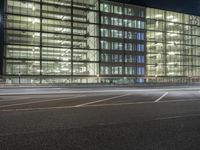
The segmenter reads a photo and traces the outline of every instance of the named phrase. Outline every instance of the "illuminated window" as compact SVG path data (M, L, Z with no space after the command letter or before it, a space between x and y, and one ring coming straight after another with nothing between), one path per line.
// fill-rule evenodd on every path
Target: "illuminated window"
M107 29L101 29L101 36L104 37L108 37L109 35L109 30Z
M144 67L138 67L137 70L137 75L144 75L145 74L145 70Z
M110 5L108 4L101 4L101 11L106 12L110 12Z
M101 23L104 24L109 24L109 20L108 16L102 16L101 19Z
M137 51L142 52L143 52L145 48L144 44L137 44Z
M107 41L101 41L101 49L102 49L106 50L109 49L109 42Z
M137 56L137 63L144 63L144 56Z

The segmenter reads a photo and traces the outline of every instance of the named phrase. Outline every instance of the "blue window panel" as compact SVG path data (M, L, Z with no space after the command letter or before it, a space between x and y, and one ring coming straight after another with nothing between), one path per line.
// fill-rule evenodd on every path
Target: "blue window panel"
M137 74L140 75L144 75L145 74L145 70L144 67L138 67L137 70Z
M145 22L141 21L140 26L141 29L144 29L145 24L143 23Z
M145 83L145 80L142 78L138 78L136 82L139 83Z
M137 56L137 63L144 63L144 56Z
M136 33L137 39L138 40L140 40L140 33Z
M144 33L141 33L140 32L136 33L137 35L137 40L144 40Z
M141 33L140 38L140 40L144 40L144 33Z
M145 44L137 44L137 51L142 52L143 52L145 48L144 45Z

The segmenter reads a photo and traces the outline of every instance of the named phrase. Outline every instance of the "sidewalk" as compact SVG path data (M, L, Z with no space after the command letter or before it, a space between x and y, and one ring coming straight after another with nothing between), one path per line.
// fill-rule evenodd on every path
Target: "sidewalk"
M82 87L53 87L49 88L45 87L41 87L33 88L35 87L27 88L12 88L1 88L0 91L0 96L23 95L32 95L49 94L47 95L54 94L65 94L88 93L96 93L115 92L128 92L151 91L174 91L179 90L177 91L184 90L182 91L187 90L200 90L200 86L191 86L185 85L187 86L178 86L152 87L111 87L86 87L88 88Z
M167 87L176 86L174 87L181 86L200 86L200 83L166 83L144 83L138 84L140 83L134 84L135 83L120 84L111 83L113 84L100 83L90 84L91 83L85 84L76 83L74 84L0 84L0 89L11 88L94 88L92 87L96 88L113 87L134 87L138 88L140 87L144 88L157 87Z

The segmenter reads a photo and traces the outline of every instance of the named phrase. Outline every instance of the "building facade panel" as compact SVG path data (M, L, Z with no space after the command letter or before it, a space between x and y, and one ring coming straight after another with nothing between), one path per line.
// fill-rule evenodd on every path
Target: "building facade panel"
M4 20L5 22L4 17L4 5L5 5L4 1L0 3L0 40L1 38L0 43L0 76L4 75L3 74L4 67L3 66L3 62L4 48Z
M169 82L170 78L175 78L172 80L179 82L185 82L189 78L199 78L199 73L200 75L199 69L200 65L199 52L200 49L199 44L200 43L199 34L200 29L199 22L199 17L190 15L173 12L155 9L147 8L147 58L147 68L148 76L160 77L161 82ZM157 80L156 78L152 80Z
M4 13L6 17L5 28L5 43L6 53L4 54L5 70L4 75L7 83L74 83L78 82L85 83L98 82L94 77L99 73L99 2L96 0L64 0L60 1L44 0L21 1L17 0L6 0L6 5Z
M102 78L102 82L111 83L129 83L144 82L144 78L143 78L146 74L146 70L145 65L146 61L146 57L145 53L146 53L145 43L146 39L145 22L145 8L111 2L106 1L102 1L100 6L101 16L101 42L100 40L101 46L101 70L100 74Z
M190 81L200 81L200 17L186 14L120 3L103 0L31 0L27 1L15 0L5 0L0 5L0 35L2 40L0 41L1 59L0 63L1 67L0 72L5 83L106 83L142 83L163 82L167 83L171 82L180 83L184 83Z

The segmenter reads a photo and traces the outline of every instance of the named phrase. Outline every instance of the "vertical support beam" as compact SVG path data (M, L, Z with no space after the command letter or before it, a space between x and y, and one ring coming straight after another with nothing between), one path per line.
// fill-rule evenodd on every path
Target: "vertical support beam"
M99 19L98 22L98 26L99 30L98 28L99 32L98 38L99 44L99 62L98 60L99 64L99 76L100 78L102 74L101 71L101 61L102 63L101 58L102 51L101 42L101 23L102 25L101 18L101 9L100 11L101 0L98 0L98 15Z
M126 44L125 35L125 28L126 30L124 21L125 17L125 4L123 3L122 7L123 19L123 23L122 21L123 25L123 32L122 30L123 34L123 58L122 62L123 60L122 73L125 80L126 75L125 70L126 63L125 60L126 51L125 50L125 42Z
M74 69L73 64L73 46L74 48L73 43L73 0L71 0L71 82L73 82L73 67Z
M183 78L182 76L182 82L185 81L185 77L189 76L188 75L188 70L190 69L188 69L189 55L187 52L186 47L185 43L184 45L183 46L183 55L181 55L183 63L182 61L182 63L183 75L182 73ZM182 29L183 31L183 35L182 39L184 43L187 42L186 41L186 34L188 33L185 33L185 30L183 25ZM183 20L185 20L185 15L183 15Z
M42 0L40 0L40 85L42 82L42 71L43 73L42 66Z
M144 20L145 24L144 29L144 35L145 33L144 38L145 38L144 41L144 60L145 58L144 62L145 66L144 65L145 71L145 75L144 73L145 77L144 79L146 84L147 81L148 75L148 69L147 64L148 66L147 57L147 53L148 55L147 48L147 17L146 19L147 13L147 8L143 8L144 14Z
M167 77L167 44L166 46L167 42L167 32L166 34L167 28L167 24L166 19L167 21L167 14L165 10L164 13L164 21L165 19L164 26L164 32L165 30L164 35L165 33L164 38L165 38L164 41L164 56L165 54L164 58L165 56L164 63L164 67L165 69L164 76Z
M191 50L191 54L189 52L189 56L190 55L192 55L190 56L189 57L190 62L191 60L191 66L189 62L188 65L190 66L189 69L189 74L188 74L190 79L189 82L191 82L191 77L193 77L194 61L195 60L190 57L192 56L193 57L194 57L194 48L193 50L195 44L193 44L197 42L194 42L194 38L191 38L191 45L192 49ZM194 35L193 34L192 32L194 31L191 31L195 29L191 29L190 34L190 35Z
M4 15L4 4L5 0L4 0L0 2L0 40L1 38L0 43L0 76L2 76L4 71L3 72L4 68L3 65L4 51L4 39L5 41L4 36L4 20L5 22Z

